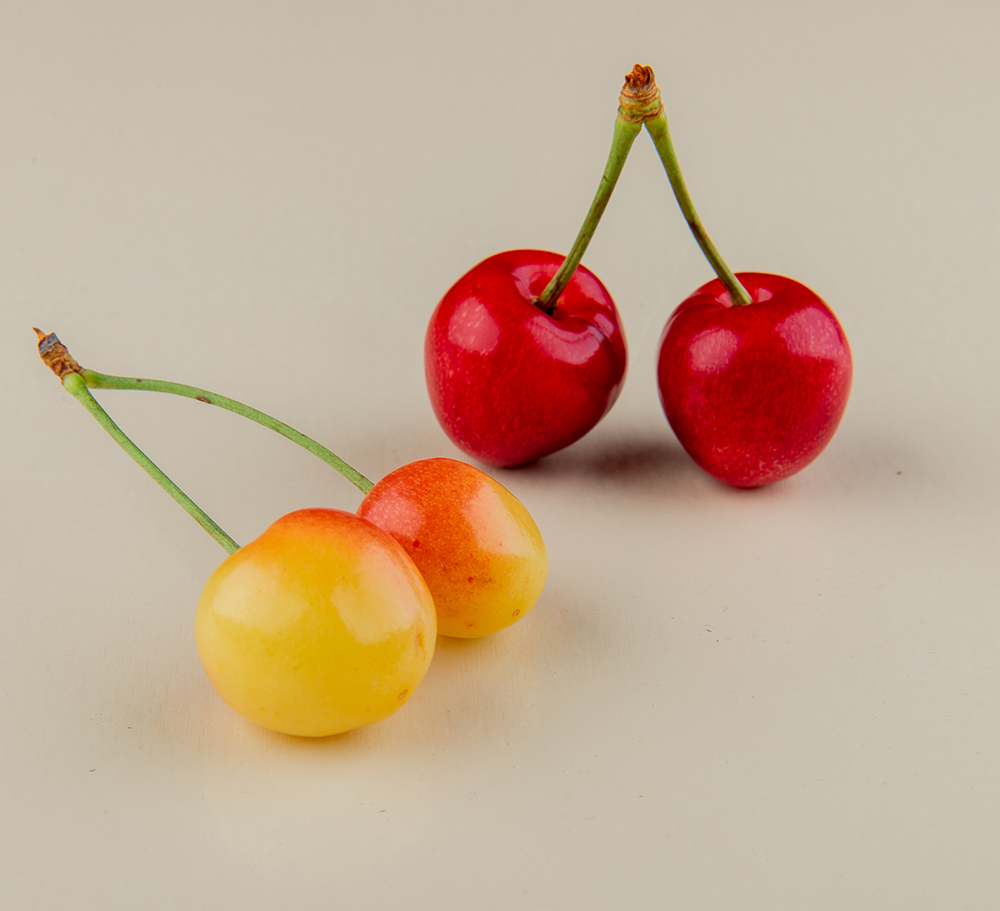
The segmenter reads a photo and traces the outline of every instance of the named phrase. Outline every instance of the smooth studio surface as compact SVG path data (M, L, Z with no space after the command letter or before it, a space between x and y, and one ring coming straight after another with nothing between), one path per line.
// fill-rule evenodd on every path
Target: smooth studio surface
M1000 318L991 270L1000 240L999 7L985 2L710 3L568 4L0 4L0 342L7 388L0 407L2 637L0 641L0 904L4 909L391 908L503 911L639 909L993 909L1000 901L1000 614L998 606ZM682 451L663 416L656 391L656 343L671 311L712 275L682 220L651 142L640 135L584 261L614 296L629 344L629 372L618 404L582 441L523 470L487 469L528 508L546 541L550 571L540 602L524 620L482 641L439 640L428 674L404 707L382 724L316 742L269 733L240 718L215 694L198 661L192 623L200 589L226 554L137 469L37 360L33 326L58 333L81 364L107 373L177 379L249 402L319 439L373 480L413 459L462 456L435 421L424 382L423 335L440 296L477 262L504 249L569 249L604 168L622 79L636 61L654 66L687 182L708 230L733 269L787 274L815 290L839 317L854 352L854 389L838 434L807 470L766 490L738 491L711 480ZM110 389L95 394L131 436L241 544L294 508L357 508L361 495L323 463L263 428L195 401Z

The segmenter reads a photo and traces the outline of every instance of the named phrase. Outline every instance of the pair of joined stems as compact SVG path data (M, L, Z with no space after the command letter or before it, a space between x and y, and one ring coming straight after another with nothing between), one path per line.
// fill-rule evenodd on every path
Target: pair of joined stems
M39 351L46 363L61 377L64 388L84 406L126 453L190 515L199 523L206 532L231 555L241 546L230 536L129 438L91 394L90 389L140 390L172 394L194 399L238 414L278 433L301 446L336 470L365 494L374 486L372 482L326 447L287 424L243 403L200 388L168 381L109 375L79 367L56 336L35 330L39 337Z
M628 75L620 97L620 104L609 157L596 194L571 250L550 282L534 302L540 309L551 314L582 258L611 197L635 138L644 126L652 139L670 182L674 195L696 241L727 291L734 306L752 304L750 296L723 259L707 233L695 208L682 173L672 141L658 86L651 68L637 64Z

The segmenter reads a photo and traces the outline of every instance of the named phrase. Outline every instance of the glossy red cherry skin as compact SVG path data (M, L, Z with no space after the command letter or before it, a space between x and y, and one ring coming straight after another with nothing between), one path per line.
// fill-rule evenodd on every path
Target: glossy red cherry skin
M465 453L495 466L513 466L531 462L567 446L587 433L609 410L622 388L627 364L626 343L615 304L600 279L580 265L549 315L532 303L562 264L564 256L546 251L517 250L496 254L475 266L451 287L432 314L425 341L425 371L431 403L444 431Z
M670 317L661 338L658 365L658 383L662 405L676 436L698 465L719 480L738 487L755 487L773 483L796 473L816 458L833 436L846 406L852 382L852 360L847 338L836 317L820 297L803 285L786 277L763 273L738 273L738 278L752 297L752 304L734 307L719 279L707 283L682 302Z

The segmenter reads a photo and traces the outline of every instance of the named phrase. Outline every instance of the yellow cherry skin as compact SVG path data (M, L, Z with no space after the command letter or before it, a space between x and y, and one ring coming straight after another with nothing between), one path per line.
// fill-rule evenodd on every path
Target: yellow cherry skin
M423 574L436 604L439 634L471 639L496 632L523 618L539 599L547 576L548 562L543 538L528 511L506 488L477 468L457 460L437 458L410 463L386 475L366 495L357 512L398 540Z
M229 556L210 577L197 604L194 637L207 677L223 700L240 715L272 731L307 737L324 737L370 724L390 716L406 702L423 678L433 654L436 632L435 608L424 579L400 545L383 531L354 514L332 509L304 509L284 515L253 541Z

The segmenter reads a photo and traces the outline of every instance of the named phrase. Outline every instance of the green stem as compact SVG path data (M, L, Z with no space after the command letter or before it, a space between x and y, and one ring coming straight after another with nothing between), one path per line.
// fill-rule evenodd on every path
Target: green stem
M168 381L107 375L85 368L81 373L86 385L91 388L129 390L144 390L172 394L190 398L228 410L260 424L282 435L306 449L336 470L365 494L373 487L373 483L321 444L290 426L254 408L204 389Z
M93 416L131 458L139 464L150 476L231 555L241 547L163 472L118 426L91 394L82 375L71 371L64 376L63 385Z
M613 140L607 163L596 194L571 250L555 275L534 303L547 314L554 311L559 297L572 277L585 252L609 201L633 143L642 127L642 122L630 122L618 116L615 122Z
M665 113L661 110L656 115L646 120L645 125L654 143L670 181L674 194L692 233L718 277L725 287L734 305L747 305L752 303L751 297L722 258L706 231L695 208L685 183L672 142Z

